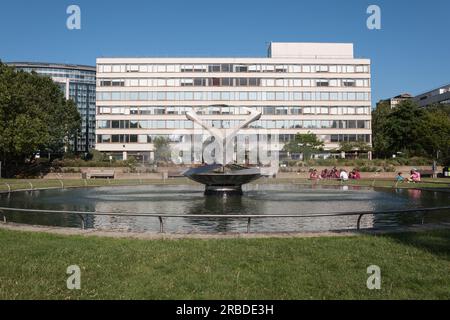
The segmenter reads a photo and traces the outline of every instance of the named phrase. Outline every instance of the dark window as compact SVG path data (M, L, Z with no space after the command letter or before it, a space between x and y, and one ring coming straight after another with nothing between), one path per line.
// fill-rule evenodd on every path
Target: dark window
M221 71L224 72L230 72L232 69L232 65L228 64L222 64L221 67Z
M354 120L349 120L348 123L348 128L352 129L356 128L356 121Z
M220 78L212 78L211 80L212 86L220 86Z
M208 67L208 71L211 72L220 72L221 66L219 65L211 65Z
M249 85L252 86L260 86L260 79L258 78L249 78Z
M247 86L248 84L248 79L246 78L239 78L239 82L238 80L239 86Z
M233 79L231 78L222 78L222 86L233 86Z

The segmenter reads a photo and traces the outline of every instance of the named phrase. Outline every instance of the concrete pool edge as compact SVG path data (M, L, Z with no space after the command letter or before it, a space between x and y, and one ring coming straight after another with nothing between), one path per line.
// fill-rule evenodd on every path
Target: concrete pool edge
M109 238L124 239L149 240L171 240L194 239L200 240L221 239L259 239L282 238L310 238L333 237L351 237L365 235L379 235L396 233L415 232L420 232L445 229L450 229L450 223L427 224L423 225L420 224L386 229L369 229L357 231L353 230L330 231L320 232L266 232L244 233L171 233L114 231L95 229L86 229L84 230L76 228L43 226L0 222L0 230L39 233L66 236L79 236Z

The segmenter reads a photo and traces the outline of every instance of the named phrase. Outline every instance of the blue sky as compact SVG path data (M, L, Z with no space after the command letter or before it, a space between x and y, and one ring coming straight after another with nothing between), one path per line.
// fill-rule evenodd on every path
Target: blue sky
M101 0L43 0L37 1L15 0L2 0L0 8L0 59L4 61L24 61L57 62L94 65L97 56L265 56L267 43L271 41L327 42L354 42L356 57L371 58L373 78L373 102L404 92L417 94L450 82L449 0L408 1L404 0L374 1L356 0L329 0L315 1L285 0L259 1L213 0L146 0L111 1ZM66 9L71 3L81 6L82 30L69 31L66 27ZM366 28L367 8L371 3L380 6L382 15L382 30L370 30Z

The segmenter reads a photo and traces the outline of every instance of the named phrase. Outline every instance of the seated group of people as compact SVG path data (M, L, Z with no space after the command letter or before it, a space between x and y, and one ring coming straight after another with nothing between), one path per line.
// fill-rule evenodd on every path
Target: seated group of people
M412 169L410 172L410 177L408 178L406 178L402 176L402 172L398 172L397 176L396 177L396 181L401 183L407 181L405 182L412 183L417 183L421 181L421 176L420 172L416 169Z
M336 179L344 181L346 181L350 179L361 179L361 176L359 170L355 168L349 173L347 173L347 171L343 169L338 170L335 166L334 168L330 170L326 169L322 170L322 171L319 175L316 169L311 169L309 179L311 180L332 179Z

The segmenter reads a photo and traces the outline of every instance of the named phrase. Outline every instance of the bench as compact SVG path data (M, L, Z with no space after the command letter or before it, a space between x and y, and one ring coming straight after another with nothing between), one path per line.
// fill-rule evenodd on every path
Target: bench
M115 171L113 170L91 170L86 173L86 178L89 179L101 178L108 179L114 179L115 175Z
M420 172L421 177L433 177L434 175L435 174L437 175L437 171L436 173L433 172L433 170L418 170L419 174Z

